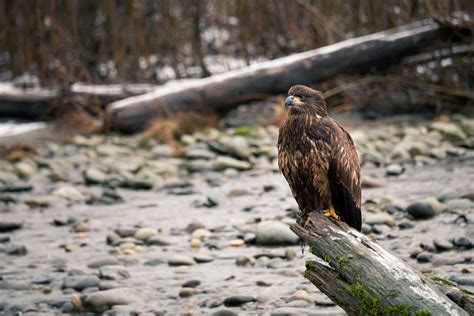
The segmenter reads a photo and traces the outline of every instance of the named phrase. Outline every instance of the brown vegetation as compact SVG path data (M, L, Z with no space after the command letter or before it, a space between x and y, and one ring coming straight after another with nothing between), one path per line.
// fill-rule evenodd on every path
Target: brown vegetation
M153 121L145 131L139 136L139 143L145 145L151 140L155 140L159 143L171 145L176 155L179 156L183 154L182 148L179 142L180 137L186 134L190 134L203 129L211 127L218 127L219 123L219 118L216 114L212 113L180 112L168 118L159 118Z
M0 46L6 50L0 57L0 70L8 68L15 76L28 72L40 75L42 82L63 85L76 81L99 82L153 82L165 79L208 76L212 71L212 66L205 56L223 56L228 58L218 64L225 70L236 66L227 64L229 58L239 58L247 63L258 58L274 58L319 47L346 39L390 28L428 17L444 22L454 18L460 22L462 14L473 12L473 1L453 0L430 1L416 0L411 1L325 0L271 1L259 0L241 0L221 1L213 0L145 1L64 1L54 0L36 1L20 0L16 1L0 0ZM171 73L167 75L158 72L164 66L170 66Z

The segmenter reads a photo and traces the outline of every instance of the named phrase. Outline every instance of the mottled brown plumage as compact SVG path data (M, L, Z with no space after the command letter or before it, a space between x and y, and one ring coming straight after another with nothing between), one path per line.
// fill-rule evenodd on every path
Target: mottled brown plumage
M287 120L281 125L278 142L278 159L279 167L290 186L292 193L298 204L299 210L297 221L300 225L304 224L310 212L327 210L333 207L337 215L349 225L360 231L361 227L361 201L360 168L358 157L354 144L350 136L335 120L328 116L324 97L320 92L304 86L298 85L292 87L289 91L285 105L289 107Z

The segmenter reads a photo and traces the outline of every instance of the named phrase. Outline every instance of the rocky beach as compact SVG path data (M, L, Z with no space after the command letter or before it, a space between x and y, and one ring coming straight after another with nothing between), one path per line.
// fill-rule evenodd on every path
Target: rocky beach
M295 202L277 166L277 126L201 130L192 134L179 135L179 148L134 136L96 134L75 137L65 143L47 143L39 147L17 146L8 151L0 163L0 313L29 315L90 312L116 314L163 315L235 315L243 313L284 314L345 315L343 311L302 276L305 260L314 257L306 251L302 254L300 243L288 226L294 223ZM349 129L357 147L362 165L363 232L425 275L449 280L470 291L474 291L474 120L461 115L451 115L436 121L425 120L359 124Z

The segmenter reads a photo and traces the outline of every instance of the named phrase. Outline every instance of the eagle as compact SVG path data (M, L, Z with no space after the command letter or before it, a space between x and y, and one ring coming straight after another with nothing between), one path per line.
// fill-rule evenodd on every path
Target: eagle
M286 179L299 208L296 218L298 225L306 225L310 213L314 211L322 211L326 216L342 220L350 226L361 231L361 188L359 159L352 138L339 123L328 115L326 103L321 92L302 85L297 85L290 88L284 105L288 110L288 117L280 127L278 141L278 162L279 168Z

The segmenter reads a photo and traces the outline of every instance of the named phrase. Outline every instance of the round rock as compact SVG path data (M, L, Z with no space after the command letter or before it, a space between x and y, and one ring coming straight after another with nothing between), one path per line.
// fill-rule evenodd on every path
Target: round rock
M290 230L289 226L283 223L276 221L264 221L257 225L256 237L256 241L258 245L293 245L298 243L299 237Z

